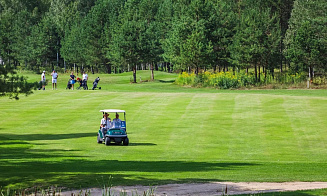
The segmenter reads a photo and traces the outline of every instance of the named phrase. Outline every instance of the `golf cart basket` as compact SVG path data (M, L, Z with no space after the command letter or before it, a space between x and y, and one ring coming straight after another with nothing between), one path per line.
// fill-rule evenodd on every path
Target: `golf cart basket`
M77 88L78 90L81 89L88 90L87 82L86 81L79 78L77 78L77 82L81 85Z

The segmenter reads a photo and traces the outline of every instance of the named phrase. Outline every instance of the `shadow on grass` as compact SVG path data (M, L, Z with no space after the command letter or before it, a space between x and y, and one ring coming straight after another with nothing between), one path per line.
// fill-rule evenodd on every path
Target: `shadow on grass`
M164 176L169 177L169 172L203 172L225 170L237 170L245 166L252 165L248 163L219 163L197 162L171 161L127 161L107 160L93 161L80 159L53 161L31 161L21 162L14 165L8 161L1 161L0 170L5 172L0 173L0 186L5 187L10 185L17 186L17 184L22 184L26 187L36 186L35 182L38 182L37 186L43 186L56 185L60 187L82 188L93 187L102 187L111 176L113 185L152 185L174 183L220 181L216 179L195 179L191 178L165 179L153 180L153 175Z
M37 134L25 135L21 140L17 140L17 135L5 134L0 134L0 187L9 187L16 188L38 186L45 186L55 185L62 187L78 188L101 187L108 183L111 175L113 185L133 185L137 184L146 185L152 185L173 183L220 181L216 179L195 179L188 177L176 179L170 176L172 172L178 173L183 172L214 172L222 170L239 170L245 167L255 165L248 163L222 163L200 162L176 161L135 161L101 160L93 161L86 157L74 155L77 150L39 149L33 149L37 144L30 143L27 141L43 140L64 139L74 137L85 137L94 136L94 134L84 133L78 133L74 134L58 134L56 138L55 135ZM147 145L151 146L156 144L148 143L131 143L131 145L138 146Z
M32 149L30 148L36 145L44 145L42 144L31 144L25 141L13 140L7 139L3 139L3 137L0 137L0 167L7 159L16 161L19 160L33 159L48 158L54 158L77 157L81 158L84 156L76 156L68 153L72 152L76 152L79 150L68 150L46 149Z
M67 134L0 134L0 141L3 140L19 140L28 141L47 140L54 140L69 139L76 138L89 137L93 136L96 137L97 133L71 133Z
M150 143L141 143L133 142L128 144L130 145L128 146L155 146L158 144Z
M60 134L56 135L52 134L30 134L26 135L4 134L0 134L0 159L2 164L5 159L15 160L32 159L49 158L53 158L78 157L82 158L84 156L76 156L68 153L72 152L79 150L68 150L46 149L31 149L31 147L38 145L45 145L43 144L34 144L28 143L28 141L43 140L54 140L67 139L81 137L86 137L93 136L96 134L84 133L77 133L75 134Z
M176 81L174 80L159 80L160 83L174 83Z

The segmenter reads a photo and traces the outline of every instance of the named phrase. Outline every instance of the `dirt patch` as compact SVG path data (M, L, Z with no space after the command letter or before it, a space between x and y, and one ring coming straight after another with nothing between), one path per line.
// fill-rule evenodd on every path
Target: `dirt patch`
M144 186L119 186L111 188L111 193L114 195L118 195L122 192L124 192L128 195L143 195L143 193L150 190L154 190L154 195L159 196L189 196L193 195L200 196L222 195L249 194L260 193L273 192L294 191L301 190L320 189L327 188L327 182L294 182L276 183L272 183L244 182L240 182L236 183L230 182L214 182L216 183L192 184L174 184L162 185L154 187ZM102 196L102 189L93 188L86 191L90 191L91 195L96 196ZM76 196L80 191L72 191L68 192L63 192L62 195L73 195L70 193L75 193ZM87 190L82 190L84 192Z

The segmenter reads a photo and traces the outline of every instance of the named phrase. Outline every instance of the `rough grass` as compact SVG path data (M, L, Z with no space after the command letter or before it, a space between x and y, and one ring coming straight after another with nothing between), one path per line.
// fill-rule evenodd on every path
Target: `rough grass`
M326 128L327 94L326 90L266 90L222 91L211 89L199 89L180 87L171 83L177 75L156 72L156 81L130 84L131 73L116 75L100 75L102 90L89 91L65 90L69 75L59 75L58 90L52 91L49 84L45 91L38 91L27 97L22 96L18 102L4 97L0 99L0 187L20 188L24 187L56 185L60 187L75 188L102 187L112 177L113 185L153 185L171 183L222 181L246 181L273 182L296 181L326 181L327 157L326 143L327 139ZM101 117L99 110L111 108L127 110L127 129L130 140L130 146L106 146L95 143ZM150 72L137 72L145 80L150 79ZM39 81L40 75L28 74L31 81ZM90 75L89 88L97 75Z

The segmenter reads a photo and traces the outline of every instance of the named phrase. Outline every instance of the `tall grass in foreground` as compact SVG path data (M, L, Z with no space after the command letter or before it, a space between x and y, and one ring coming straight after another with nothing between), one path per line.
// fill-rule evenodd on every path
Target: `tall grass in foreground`
M0 196L23 196L27 195L42 196L59 196L63 195L60 188L54 187L49 187L44 189L42 188L35 187L31 189L18 190L4 189L0 188ZM240 194L234 196L301 196L299 195L308 196L327 196L327 189L318 189L316 190L306 190L302 191L284 192L276 192L262 193ZM120 193L116 193L111 190L112 186L103 185L105 186L102 189L102 196L126 196L130 195L135 196L155 196L155 188L150 188L142 193L134 192L129 193L123 190L122 189ZM92 196L91 190L81 190L75 193L71 193L71 196ZM222 193L223 196L229 196L228 191L223 188Z
M38 196L36 195L43 196L57 196L61 195L61 189L56 187L51 187L45 188L39 187L35 187L24 189L12 189L8 188L6 189L2 189L0 186L0 196L18 196L33 195Z
M276 74L275 78L270 75L263 75L259 78L256 79L254 73L248 73L248 74L243 71L239 72L223 72L213 73L206 71L197 75L184 72L180 74L176 80L176 84L183 85L187 85L205 87L212 87L222 89L232 89L244 87L248 87L261 85L276 84L296 84L304 82L306 78L305 75L301 75L297 74L293 75L285 73L286 74ZM320 80L322 84L326 80Z
M0 196L23 196L27 195L42 196L59 196L63 195L61 189L56 187L49 187L45 189L36 187L35 187L31 189L13 190L9 189L9 188L5 190L0 188ZM111 188L113 187L104 185L102 189L102 196L129 196L128 192L121 190L121 192L117 193L113 192ZM132 196L154 196L155 194L155 188L149 188L149 189L140 194L137 192L131 192ZM92 196L91 191L89 190L80 190L80 191L75 193L75 192L71 193L71 196Z

